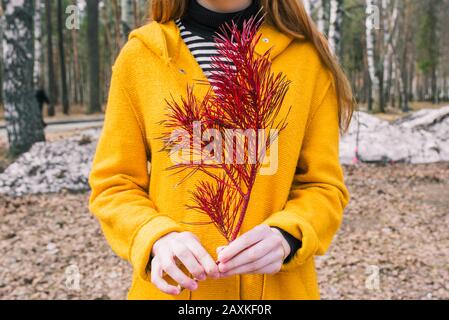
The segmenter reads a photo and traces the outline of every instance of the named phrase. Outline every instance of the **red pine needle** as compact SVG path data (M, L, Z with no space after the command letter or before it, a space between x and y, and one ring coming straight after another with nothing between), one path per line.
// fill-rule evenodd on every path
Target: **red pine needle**
M223 25L215 38L218 49L218 55L212 57L212 73L209 80L215 87L211 87L200 102L193 93L193 86L187 86L186 98L181 98L181 103L176 102L172 96L172 101L166 101L168 110L167 117L162 123L168 130L162 137L166 151L173 152L182 143L177 140L170 140L172 130L183 129L190 136L190 143L182 145L183 152L187 149L191 157L211 156L202 151L211 141L200 141L200 150L195 149L193 123L201 120L201 134L208 129L216 129L224 139L231 138L227 129L244 131L252 128L256 133L261 129L268 133L272 129L278 129L275 139L285 127L287 116L279 120L277 119L290 83L282 73L276 75L271 72L272 63L269 58L271 49L262 56L255 55L255 48L260 39L257 32L263 21L264 17L257 20L253 17L244 23L241 33L235 23ZM255 134L255 141L241 143L237 140L231 153L222 146L224 158L228 159L232 156L231 161L211 162L202 161L177 164L168 168L177 172L190 171L185 179L200 171L211 177L214 182L199 181L192 193L193 204L186 207L207 215L226 239L230 242L236 239L242 226L248 207L253 187L264 156L260 149L259 134ZM248 161L250 147L258 156L254 164ZM264 141L266 148L264 152L268 151L274 139L269 138ZM236 160L240 158L244 160L243 164ZM222 60L230 61L230 64Z

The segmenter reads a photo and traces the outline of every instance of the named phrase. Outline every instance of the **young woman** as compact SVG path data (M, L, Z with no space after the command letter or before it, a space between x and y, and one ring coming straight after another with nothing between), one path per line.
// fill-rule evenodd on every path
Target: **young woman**
M302 3L297 0L154 0L151 4L151 22L132 32L114 66L104 126L98 145L89 179L92 191L89 204L90 210L99 220L106 238L115 252L133 266L132 284L128 299L319 299L319 293L313 256L325 254L342 220L343 211L350 198L339 161L339 133L347 130L353 111L353 100L350 86L324 38L306 13ZM166 98L185 96L186 86L199 79L204 81L210 74L211 56L217 54L211 38L221 25L232 20L241 28L243 21L258 13L260 8L265 18L258 32L262 35L256 47L256 53L261 55L271 48L272 72L285 74L291 83L283 105L283 114L291 106L287 121L288 125L279 137L277 173L257 177L244 223L237 239L229 244L212 224L187 224L183 221L207 222L208 218L200 213L186 209L193 188L202 175L196 175L180 184L180 177L166 170L172 164L168 154L160 151L164 145L160 138L164 130L160 123L166 116ZM199 98L206 93L207 86L194 86Z

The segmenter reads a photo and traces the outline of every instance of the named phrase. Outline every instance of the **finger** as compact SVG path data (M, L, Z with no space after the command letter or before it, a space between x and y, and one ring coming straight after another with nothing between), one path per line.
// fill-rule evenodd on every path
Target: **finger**
M161 265L157 259L158 258L153 258L151 264L151 281L158 289L167 294L174 295L179 295L181 292L180 288L175 286L169 285L163 278L163 271Z
M276 262L271 264L270 264L263 267L259 269L253 271L252 274L273 274L277 273L281 269L282 263Z
M204 280L206 277L205 271L189 248L185 244L177 244L172 247L173 252L178 258L181 262L194 277L199 280Z
M264 273L265 270L271 270L268 266L275 265L273 266L279 265L279 267L281 263L281 258L282 253L278 252L280 250L276 250L274 254L267 255L254 262L243 265L223 273L221 273L221 277L226 277L239 274L253 274Z
M270 239L265 239L260 241L252 246L244 250L225 263L220 262L218 266L220 272L226 272L240 266L254 262L271 253L279 245L275 242Z
M213 259L203 246L202 246L200 242L195 239L190 239L185 242L185 245L188 247L207 274L214 278L219 278L219 271L217 265Z
M219 247L218 246L216 250L217 254L221 252L226 246L220 246Z
M161 256L160 261L162 266L162 270L166 272L171 278L183 287L188 289L192 291L196 290L198 286L196 282L179 269L175 262L174 258L171 254L167 255Z
M218 254L218 262L225 262L229 260L236 255L245 249L249 247L263 239L270 231L268 226L263 225L259 225L254 228L246 233L242 235L232 242L226 247Z

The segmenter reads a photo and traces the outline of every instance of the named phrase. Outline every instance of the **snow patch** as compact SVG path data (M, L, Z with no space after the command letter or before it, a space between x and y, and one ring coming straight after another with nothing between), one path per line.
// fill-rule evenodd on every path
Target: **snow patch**
M357 145L357 130L359 134L358 143L358 151L360 159L369 162L403 162L416 164L421 163L429 163L449 161L449 106L439 109L426 109L415 112L410 115L391 123L380 120L376 117L362 112L356 112L348 133L342 137L340 145L340 159L343 164L351 164L355 156L355 152Z
M387 162L428 163L449 161L449 107L436 110L424 110L416 112L393 123L380 120L376 117L362 112L356 112L348 133L340 139L340 159L342 164L351 164L354 158L357 139L357 129L360 125L358 150L361 159L368 162ZM0 194L18 195L57 192L62 190L85 191L89 189L88 178L101 129L89 129L67 139L44 143L37 143L26 153L21 156L0 175Z

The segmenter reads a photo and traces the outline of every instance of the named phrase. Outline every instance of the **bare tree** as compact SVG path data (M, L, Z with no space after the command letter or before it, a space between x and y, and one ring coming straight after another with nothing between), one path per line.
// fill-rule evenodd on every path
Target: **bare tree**
M41 0L35 0L34 34L34 48L35 52L34 69L34 85L36 89L42 87L42 74L41 67L42 67L41 63L43 46L42 45L42 4Z
M384 23L387 27L384 31L384 42L386 45L386 51L383 56L382 70L382 84L383 82L382 99L381 104L386 105L390 96L391 86L393 82L392 76L394 75L397 82L402 108L405 112L408 108L407 103L408 98L406 92L407 88L406 84L407 80L406 71L407 73L406 67L401 63L402 59L399 55L398 46L398 30L397 26L399 19L398 1L394 0L392 2L384 0ZM406 55L401 57L406 59Z
M326 33L326 13L325 9L326 9L325 3L326 5L326 0L317 0L317 5L316 3L317 11L317 24L318 28L322 33Z
M70 46L71 46L73 60L72 62L74 79L73 80L73 89L74 87L72 99L75 103L83 103L84 99L84 82L82 78L80 62L80 57L78 47L78 31L76 28L72 28L70 33L71 35L71 42ZM72 0L72 4L75 5L77 4L77 0Z
M69 113L69 102L67 84L66 69L66 65L64 43L64 31L65 27L63 21L63 5L62 0L58 0L57 5L58 11L57 16L58 14L58 39L59 57L59 61L61 77L62 99L63 111L64 115Z
M4 15L2 3L0 0L0 56L2 55L3 49L3 44L2 46L3 40L4 18L3 15ZM2 88L3 78L3 59L0 59L0 105L4 104L3 103L3 92L1 88Z
M130 32L133 29L134 25L134 2L136 1L130 0L121 0L121 29L122 43L125 43Z
M100 64L99 41L99 0L89 0L87 3L87 13L88 35L88 54L89 76L89 96L88 113L101 112L100 93Z
M376 13L375 8L377 8L374 0L366 0L366 42L366 51L367 57L368 69L370 80L370 87L371 87L369 100L368 101L368 105L370 110L380 108L380 103L379 99L380 95L380 82L376 64L375 55L375 37L374 33L376 29L375 17Z
M54 116L55 114L56 88L56 84L54 70L53 48L52 33L53 33L52 26L52 0L46 0L45 4L46 4L46 29L47 37L47 74L48 88L49 86L48 93L49 102L48 109L48 116Z
M304 7L306 11L309 15L312 15L312 5L311 0L304 0L302 1L304 6Z
M115 22L114 25L115 45L116 50L114 54L114 56L116 56L120 50L122 44L121 29L122 31L121 24L121 14L120 7L118 3L118 0L112 0L112 9Z
M3 52L4 73L3 90L4 95L6 127L8 137L10 154L17 155L27 151L36 142L45 140L44 133L37 101L34 94L33 74L34 64L34 0L10 1L2 0L5 11L4 19Z
M335 54L338 58L341 54L341 48L342 28L344 9L344 0L330 0L330 4L329 35L328 35L330 47Z
M344 9L343 4L343 0L331 0L330 5L329 28L329 45L332 50L336 56L340 57L341 53L341 38L343 19Z

